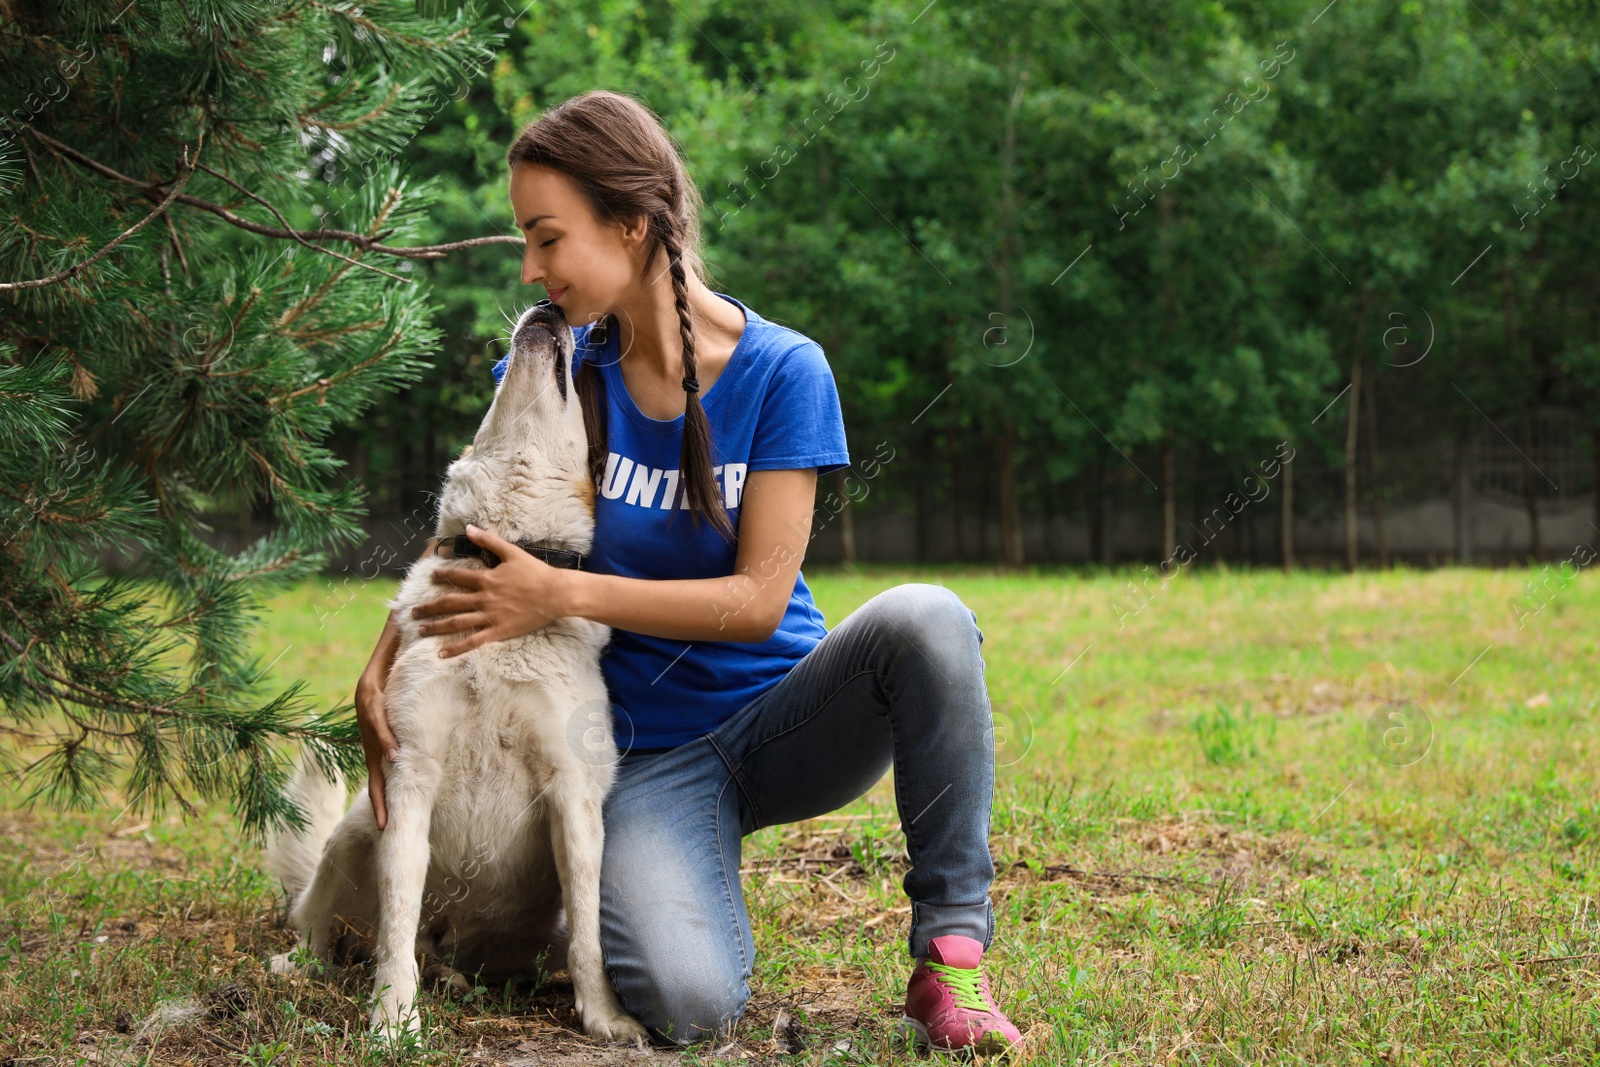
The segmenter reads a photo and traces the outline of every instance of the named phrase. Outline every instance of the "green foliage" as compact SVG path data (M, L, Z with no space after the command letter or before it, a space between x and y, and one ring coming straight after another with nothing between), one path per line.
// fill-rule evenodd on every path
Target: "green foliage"
M477 29L483 12L471 3L423 15L409 0L352 6L287 3L173 3L8 5L0 29L0 98L8 103L0 139L0 436L0 727L30 746L29 796L63 806L92 803L119 775L133 809L230 796L249 831L302 815L280 795L290 768L284 741L297 741L326 766L358 771L362 762L348 708L319 709L296 684L272 693L252 640L261 594L317 571L334 549L362 539L363 495L326 440L422 371L441 334L411 262L381 249L414 244L439 194L393 159L438 106L436 87L466 76L498 37ZM233 553L214 547L208 515L252 507L276 519L271 533ZM322 208L331 160L343 167L339 217Z
M587 0L522 16L490 79L479 79L418 138L417 164L451 186L436 218L440 240L491 219L509 225L502 155L523 122L595 85L634 93L657 111L681 145L707 205L702 224L715 284L821 342L838 377L855 454L884 439L897 448L896 476L875 486L872 505L923 510L1080 508L1102 494L1154 506L1162 451L1177 454L1184 492L1214 505L1284 439L1323 465L1345 465L1343 407L1320 419L1359 361L1396 418L1440 434L1521 424L1534 403L1592 409L1600 391L1586 236L1600 224L1600 170L1551 177L1581 142L1599 149L1600 38L1593 5L1564 5L1556 15L1527 4L1336 5L1320 15L1297 4L1165 5L1116 0L1090 10L1064 0L949 5L703 1L665 8ZM437 461L457 450L487 401L489 346L520 283L516 263L485 248L431 266L460 331L445 339L435 372L343 437L370 457L375 486L410 494L435 482ZM1424 311L1438 334L1427 358L1408 365L1426 346ZM1300 481L1301 507L1317 508L1317 485ZM419 446L396 428L430 426Z

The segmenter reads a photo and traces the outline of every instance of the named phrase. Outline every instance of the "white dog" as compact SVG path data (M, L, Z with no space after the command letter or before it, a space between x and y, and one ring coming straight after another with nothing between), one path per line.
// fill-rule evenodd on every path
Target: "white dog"
M429 579L437 568L496 565L462 535L470 521L557 563L572 566L593 545L594 501L583 418L572 369L573 335L559 307L543 300L522 315L513 332L510 364L470 449L450 465L440 503L437 537L456 538L453 556L428 555L411 567L392 604L402 636L385 690L386 716L400 747L398 762L385 765L386 829L379 832L365 788L345 812L345 790L303 759L294 786L309 818L305 831L278 833L267 844L268 863L287 887L303 950L334 966L376 956L374 1028L390 1035L417 1030L418 951L435 960L427 972L463 987L465 974L497 981L533 973L541 951L554 968L564 956L584 1029L596 1039L643 1041L646 1030L620 1007L604 971L599 934L599 881L603 842L602 803L612 784L616 755L608 696L597 658L611 636L607 626L579 617L560 618L532 634L491 642L449 660L438 657L439 646L462 635L420 637L409 610L445 591ZM272 961L275 971L294 969L285 955Z

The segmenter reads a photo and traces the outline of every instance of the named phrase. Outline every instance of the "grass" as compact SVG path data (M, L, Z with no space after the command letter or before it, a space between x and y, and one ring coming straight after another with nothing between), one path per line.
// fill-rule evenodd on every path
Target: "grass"
M992 825L997 933L989 956L996 995L1025 1033L1033 1062L1116 1064L1584 1064L1600 1061L1600 933L1596 738L1598 593L1588 577L1526 597L1529 571L1399 571L1354 575L1193 570L1163 585L1131 571L1000 576L974 571L870 569L807 573L830 625L877 591L908 580L949 584L978 614L995 721L999 777ZM574 1027L570 987L559 974L540 985L424 997L436 1027L429 1048L388 1054L362 1038L363 981L269 976L262 961L294 942L282 925L283 897L221 807L192 822L136 819L113 803L78 815L19 810L11 790L0 795L0 882L6 958L0 969L0 1063L622 1063L640 1059L591 1046ZM888 780L834 816L762 830L746 840L745 889L758 947L753 1001L731 1047L652 1059L822 1064L910 1062L886 1037L906 979L903 845ZM280 683L303 677L330 702L344 699L375 638L391 583L308 583L272 602L262 647Z

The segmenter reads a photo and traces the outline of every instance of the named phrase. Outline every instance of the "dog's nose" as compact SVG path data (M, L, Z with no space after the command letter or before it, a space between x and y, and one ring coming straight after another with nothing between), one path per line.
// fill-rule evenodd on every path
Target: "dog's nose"
M546 299L531 306L522 318L520 328L513 338L513 345L519 347L526 344L538 345L552 337L564 337L567 331L567 320L560 306Z
M558 305L547 298L537 301L530 309L532 318L540 321L565 323L565 311Z

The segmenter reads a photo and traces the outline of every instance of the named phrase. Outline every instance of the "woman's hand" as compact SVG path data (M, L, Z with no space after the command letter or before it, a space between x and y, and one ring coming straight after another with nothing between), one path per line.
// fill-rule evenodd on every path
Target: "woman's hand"
M491 641L508 639L530 633L572 612L563 610L570 576L565 570L550 565L491 532L469 525L466 534L475 544L493 551L501 562L493 569L439 568L432 573L432 581L456 590L414 607L412 618L429 620L419 626L420 634L427 636L473 631L468 637L440 648L441 657L456 656Z
M400 744L389 730L389 719L384 713L384 681L366 669L355 685L355 724L362 729L362 752L366 752L366 793L373 803L373 814L378 820L378 829L382 830L389 820L389 812L384 803L384 759L392 763L400 757Z

